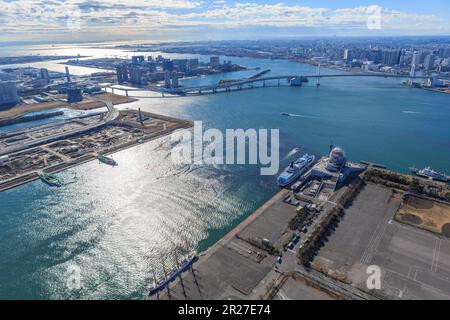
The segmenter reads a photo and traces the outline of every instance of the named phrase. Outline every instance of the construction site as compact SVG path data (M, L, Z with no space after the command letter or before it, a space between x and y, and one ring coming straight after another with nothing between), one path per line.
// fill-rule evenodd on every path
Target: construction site
M181 128L189 128L192 122L134 110L117 111L110 101L104 102L96 100L95 105L102 108L107 108L108 111L92 112L86 115L65 120L8 131L0 133L0 192L38 178L41 172L52 173L95 159L100 155L110 154L122 149L134 146Z

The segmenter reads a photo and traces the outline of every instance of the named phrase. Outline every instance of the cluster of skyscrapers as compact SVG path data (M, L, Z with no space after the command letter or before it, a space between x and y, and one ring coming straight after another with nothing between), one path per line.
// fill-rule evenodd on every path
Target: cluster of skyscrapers
M151 56L147 57L140 55L132 57L131 62L122 62L116 66L117 80L119 84L128 83L135 85L146 85L150 82L156 82L163 81L166 88L178 88L179 84L179 79L186 76L206 75L220 71L231 71L234 66L228 61L222 64L218 56L211 56L209 63L200 63L198 58L184 59L168 59L164 58L160 55L155 58Z

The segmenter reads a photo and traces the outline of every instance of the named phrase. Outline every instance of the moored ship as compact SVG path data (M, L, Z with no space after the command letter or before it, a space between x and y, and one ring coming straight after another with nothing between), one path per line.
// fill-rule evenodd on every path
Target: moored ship
M294 162L293 162L279 175L278 179L278 183L282 188L291 184L303 174L307 169L311 167L315 160L315 156L313 155L305 154Z
M445 182L449 182L449 177L445 174L432 169L432 168L428 166L422 169L418 169L414 167L409 168L411 171L418 176L434 180Z
M158 280L154 279L153 284L148 287L149 295L153 295L153 294L157 293L165 288L179 276L183 273L191 268L194 262L198 260L198 256L194 251L182 259L179 264L177 260L177 266L168 273Z
M39 178L45 183L51 186L60 187L63 185L62 180L60 179L56 176L52 174L48 173L41 173L40 175L39 173Z
M116 161L111 157L109 157L102 155L100 155L97 157L99 161L108 165L112 166L116 166L118 165Z

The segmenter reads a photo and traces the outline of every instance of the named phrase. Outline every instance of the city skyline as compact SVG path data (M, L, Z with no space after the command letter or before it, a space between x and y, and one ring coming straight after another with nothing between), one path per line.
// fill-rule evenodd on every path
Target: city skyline
M35 2L26 0L22 1L0 0L0 42L26 41L47 42L60 42L67 41L69 36L71 42L138 40L160 41L173 40L225 40L283 38L309 36L371 36L450 35L450 13L444 2L437 0L425 2L413 1L397 1L393 3L386 1L359 1L349 0L336 2L330 1L247 1L147 0L115 2L110 0L103 0L91 2L79 0L60 1L56 0Z

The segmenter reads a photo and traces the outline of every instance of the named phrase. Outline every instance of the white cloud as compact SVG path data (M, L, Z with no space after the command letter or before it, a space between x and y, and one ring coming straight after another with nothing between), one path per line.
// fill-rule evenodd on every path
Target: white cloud
M339 9L317 8L279 3L275 4L264 4L248 2L241 2L230 5L225 1L169 0L133 0L117 2L116 0L48 0L34 1L28 0L12 1L0 0L0 33L9 34L41 33L56 32L60 33L69 32L74 33L73 12L79 12L81 31L106 32L118 34L122 32L144 32L148 30L164 32L171 30L186 28L190 31L207 26L219 28L265 27L278 28L298 27L319 28L326 30L340 29L355 30L363 30L371 13L370 7L343 8ZM386 31L404 31L419 30L425 32L450 32L449 22L433 15L425 15L402 12L376 6L381 15L381 28Z

